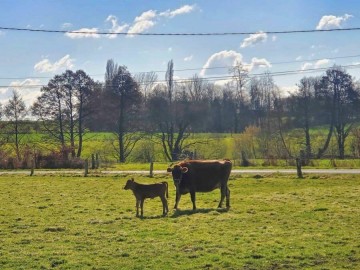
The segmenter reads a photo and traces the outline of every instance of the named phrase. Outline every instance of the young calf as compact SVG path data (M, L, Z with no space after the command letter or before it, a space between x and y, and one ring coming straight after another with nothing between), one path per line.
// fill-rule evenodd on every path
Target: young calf
M154 184L140 184L135 182L134 179L129 179L126 184L124 188L126 190L131 189L136 198L136 215L138 218L139 214L139 204L141 208L141 217L143 217L143 208L144 200L147 198L151 198L160 197L163 205L163 215L166 215L168 211L168 205L167 201L168 195L168 184L167 182L163 182Z

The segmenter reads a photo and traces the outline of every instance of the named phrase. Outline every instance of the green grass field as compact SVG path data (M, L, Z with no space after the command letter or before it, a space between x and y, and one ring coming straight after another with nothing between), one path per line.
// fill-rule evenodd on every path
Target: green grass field
M160 199L145 200L144 219L135 218L135 200L131 191L122 190L128 177L117 177L35 176L0 176L0 269L279 269L360 269L360 180L358 176L343 175L325 176L312 175L300 180L292 176L269 175L259 179L249 176L233 176L228 184L231 190L231 209L227 211L216 209L219 198L219 191L197 194L197 212L191 211L190 196L185 195L181 198L179 211L171 211L167 217L161 217L162 209ZM175 191L168 175L151 178L134 176L137 181L147 183L169 180L169 205L172 210L174 203Z

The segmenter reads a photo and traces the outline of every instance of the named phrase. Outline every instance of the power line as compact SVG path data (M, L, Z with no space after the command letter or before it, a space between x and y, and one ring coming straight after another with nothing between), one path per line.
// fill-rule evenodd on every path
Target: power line
M0 30L17 31L35 32L50 33L75 34L81 34L112 35L126 35L149 36L217 36L240 35L246 35L257 34L260 32L219 32L197 33L143 33L139 32L135 33L123 32L118 32L86 31L70 31L62 30L40 29L25 28L7 27L0 27ZM319 29L297 30L270 31L261 31L261 33L270 34L291 34L306 33L327 32L350 31L356 31L360 30L360 27L353 27L351 28L327 29Z
M322 58L310 59L298 60L290 61L272 62L271 65L276 65L285 64L296 63L313 62L325 59L330 60L351 58L360 57L360 54L356 55L343 56L333 57L326 57ZM204 67L197 68L193 68L175 69L174 72L190 71L203 70L224 69L230 69L236 67L236 65L231 65L233 66L222 66L212 67L202 68ZM54 77L44 76L31 76L29 77L0 77L0 80L9 80L28 79L50 79ZM163 70L154 70L156 71L134 72L132 73L134 74L149 73L153 72L156 73L164 73L167 71ZM93 74L88 76L94 77L103 76L106 74ZM245 64L242 66L251 66L251 64Z
M291 70L275 72L262 73L250 74L249 77L252 78L254 77L271 76L275 77L280 76L295 75L313 73L326 71L329 67L325 67L323 68L316 68L301 70ZM224 76L214 76L212 77L198 78L205 82L208 81L213 81L228 80L236 78L236 76L231 75L228 75ZM47 86L42 84L37 85L33 84L35 85L31 85L9 86L11 85L6 86L0 85L0 88L36 88L40 87ZM353 69L360 68L360 64L355 64L351 65L345 65L341 66L341 67L349 69ZM179 79L173 81L176 83L186 83L191 82L194 80L190 78L191 79ZM164 83L167 81L165 80L158 80L153 82L154 84L158 83L159 84ZM144 83L139 83L142 85L147 83L149 82L142 82Z

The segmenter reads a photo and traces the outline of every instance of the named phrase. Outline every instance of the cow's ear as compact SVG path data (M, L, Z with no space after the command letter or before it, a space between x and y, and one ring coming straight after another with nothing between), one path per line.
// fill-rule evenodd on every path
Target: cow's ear
M188 168L186 167L182 167L181 169L182 173L187 173L188 172Z
M167 168L167 172L172 172L173 169L169 167Z
M131 178L131 181L134 182L134 178Z

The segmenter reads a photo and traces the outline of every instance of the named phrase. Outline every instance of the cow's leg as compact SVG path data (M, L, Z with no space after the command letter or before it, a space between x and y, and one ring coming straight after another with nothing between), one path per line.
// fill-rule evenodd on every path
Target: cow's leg
M141 208L141 217L143 217L143 210L144 200L146 199L142 198L141 201L141 206L140 204Z
M193 210L196 210L196 205L195 201L196 197L196 192L195 191L191 191L190 193L191 197L191 199L193 206Z
M176 197L174 209L178 209L178 204L180 200L181 196L180 192L176 191Z
M228 208L229 210L230 206L230 191L228 187L226 187L226 208Z
M222 183L220 190L221 190L221 198L219 203L218 208L222 208L222 206L224 199L226 196L226 192L227 188L225 184L224 186Z

